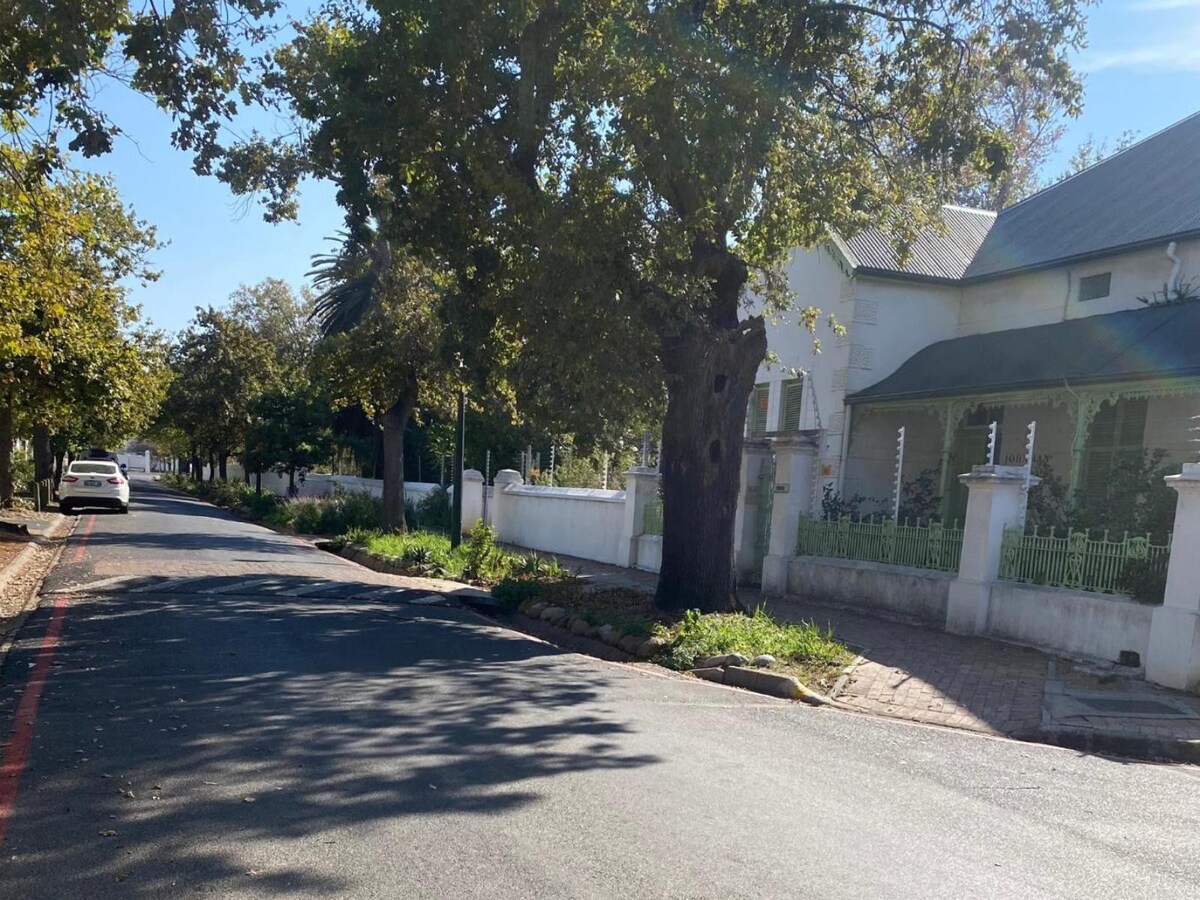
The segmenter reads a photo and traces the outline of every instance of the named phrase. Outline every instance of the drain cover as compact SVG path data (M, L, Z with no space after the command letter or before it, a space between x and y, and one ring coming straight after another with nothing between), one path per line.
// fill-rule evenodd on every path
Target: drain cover
M1160 715L1170 717L1179 717L1183 711L1177 706L1160 701L1131 698L1127 699L1119 698L1086 698L1075 697L1089 707L1105 713L1150 716Z

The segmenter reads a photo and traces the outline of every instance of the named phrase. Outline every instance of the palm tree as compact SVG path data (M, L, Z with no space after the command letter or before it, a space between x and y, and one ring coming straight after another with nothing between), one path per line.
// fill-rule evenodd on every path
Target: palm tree
M351 335L373 312L381 308L393 283L393 254L390 242L368 227L356 235L341 234L338 251L313 257L313 268L309 273L318 292L313 315L324 336ZM383 434L383 467L382 528L391 531L405 531L404 500L404 434L418 398L417 368L410 354L398 353L395 359L396 373L394 397L373 417Z

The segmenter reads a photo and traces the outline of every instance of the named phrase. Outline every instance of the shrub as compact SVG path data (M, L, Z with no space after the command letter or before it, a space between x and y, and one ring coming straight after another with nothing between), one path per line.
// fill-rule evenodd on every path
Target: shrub
M1137 559L1127 560L1122 567L1116 582L1118 589L1131 595L1137 602L1145 604L1162 604L1164 600L1170 554L1161 554L1147 559Z
M450 495L446 488L438 487L428 493L417 502L414 507L414 521L410 527L419 530L434 530L449 533L451 522Z

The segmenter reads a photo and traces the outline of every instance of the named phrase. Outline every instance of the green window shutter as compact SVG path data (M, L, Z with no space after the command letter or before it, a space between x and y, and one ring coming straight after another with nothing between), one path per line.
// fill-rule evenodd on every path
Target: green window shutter
M759 384L753 389L747 418L749 436L754 437L761 437L766 433L767 423L767 414L769 399L769 384Z
M800 426L803 392L803 378L799 377L783 382L781 431L798 430Z

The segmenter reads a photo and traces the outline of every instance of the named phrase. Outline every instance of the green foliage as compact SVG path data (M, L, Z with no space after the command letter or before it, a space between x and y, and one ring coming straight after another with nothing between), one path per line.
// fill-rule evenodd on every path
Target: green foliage
M439 487L428 492L415 503L406 505L406 515L411 527L423 530L449 533L451 520L451 507L449 490Z
M1028 528L1065 527L1071 520L1071 504L1069 486L1054 469L1047 456L1041 455L1034 458L1031 472L1041 482L1029 489L1028 498L1026 524Z
M29 118L39 125L22 136L33 148L26 166L12 174L18 177L44 178L60 163L60 143L65 139L70 149L90 158L109 152L122 129L103 112L97 99L104 85L114 79L149 96L173 117L173 144L194 153L197 172L208 172L219 151L217 141L223 123L234 116L240 102L250 103L259 93L244 77L253 62L245 47L264 39L270 31L267 20L279 7L279 0L181 0L165 5L135 3L128 0L76 0L66 3L37 0L15 0L6 7L0 29L5 50L0 68L0 114L4 119Z
M300 534L339 535L353 529L368 529L377 527L381 517L381 501L367 492L348 492L338 491L329 496L308 498L296 498L285 501L277 507L272 521L292 528Z
M902 483L898 518L901 523L907 520L928 522L939 518L939 513L941 498L937 492L939 470L935 468L928 468L921 471L916 478Z
M449 538L443 534L421 531L402 533L384 533L359 530L348 532L346 539L364 546L371 554L393 560L408 574L427 577L463 580L482 585L492 585L502 581L519 562L519 557L495 545L493 532L484 526L474 530L458 548L451 548Z
M1102 490L1083 493L1071 514L1073 528L1095 531L1108 530L1115 535L1126 531L1135 536L1149 533L1155 542L1162 543L1173 529L1177 499L1176 493L1165 484L1164 477L1178 472L1178 465L1166 462L1167 452L1160 448L1123 453L1114 460L1109 477L1105 479Z
M864 506L879 507L883 505L881 501L867 497L860 493L849 496L843 496L832 483L824 485L822 493L822 520L837 520L845 517L858 518L864 514L863 510Z
M1132 596L1137 602L1145 604L1162 604L1164 600L1170 554L1163 553L1144 559L1127 560L1122 566L1116 581L1116 586L1119 590Z
M700 657L737 653L752 658L761 654L770 654L783 663L833 666L848 663L852 655L845 647L834 640L830 631L824 631L811 624L796 625L780 623L759 607L751 616L740 613L724 614L702 614L696 610L687 610L680 621L673 626L659 625L655 630L655 634L667 642L666 665L678 669L689 669Z
M582 596L582 585L570 571L562 567L555 558L541 556L535 553L528 553L510 560L505 577L492 588L492 596L509 610L514 610L527 600L535 598L549 602L575 606Z

